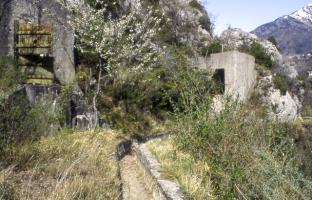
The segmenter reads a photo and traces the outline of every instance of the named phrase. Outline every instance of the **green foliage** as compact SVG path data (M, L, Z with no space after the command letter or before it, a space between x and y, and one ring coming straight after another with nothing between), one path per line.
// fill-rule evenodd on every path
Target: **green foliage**
M273 81L276 88L280 90L283 95L285 95L287 91L289 91L290 87L291 89L293 84L292 81L285 76L278 74L274 76Z
M303 107L302 116L305 117L312 117L312 105L306 105Z
M267 40L269 41L277 47L277 43L276 39L272 36L270 36Z
M256 63L264 66L270 69L275 65L274 61L272 60L271 55L268 54L265 48L260 45L259 43L255 42L250 45L251 46L247 45L243 45L240 50L249 54L255 57L255 59Z
M208 78L210 74L199 71L187 67L188 63L184 51L179 51L174 48L173 47L170 54L164 62L165 67L161 66L152 68L152 69L140 72L135 72L124 68L117 70L103 82L102 89L103 95L112 97L116 108L110 111L104 110L101 112L106 113L106 119L119 129L125 129L129 133L128 127L129 128L134 126L139 128L130 128L132 129L136 129L137 134L141 132L147 132L150 123L142 118L149 118L146 113L149 113L150 117L156 119L164 119L171 116L169 115L176 110L185 110L185 104L181 102L183 94L179 92L179 87L187 88L189 84L196 84L197 89L193 94L198 97L197 101L200 101L200 97L210 91L212 87L212 83ZM99 97L99 109L105 109L105 102L102 103L101 97Z
M0 199L5 200L17 200L17 198L15 194L17 192L15 192L13 187L9 184L5 182L0 183Z
M11 162L14 158L13 154L18 146L26 142L37 140L43 136L53 134L59 131L61 122L58 114L60 114L58 107L54 107L55 105L53 101L49 99L45 99L35 104L30 104L25 98L21 97L17 97L14 99L9 99L2 107L0 111L0 159L3 165Z
M16 87L16 86L24 81L24 78L21 72L17 67L16 63L14 62L13 58L0 56L0 92L5 92L10 91Z
M294 130L289 125L272 123L268 118L260 118L254 108L241 107L238 103L229 99L225 99L224 104L224 109L217 115L213 117L213 112L210 108L210 101L208 98L207 101L197 105L197 108L190 110L182 115L178 115L178 121L176 143L181 150L191 153L195 160L200 160L205 162L210 168L204 180L212 182L214 188L213 195L218 199L281 199L308 199L312 194L312 182L305 177L300 172L300 167L299 162L296 158L296 149L293 141L289 134Z
M213 28L211 27L213 26L212 22L211 22L209 17L207 16L201 16L199 20L199 23L203 29L204 29L211 33Z
M116 18L120 15L121 9L122 11L120 4L115 0L86 0L86 3L90 5L93 8L97 10L101 10L101 9L105 8L105 12L103 12L103 16L106 18L109 17Z
M114 131L71 131L63 131L57 134L41 138L35 141L28 141L22 144L16 145L11 155L7 154L1 160L0 197L1 200L40 199L62 199L71 200L94 199L118 199L120 196L120 184L118 176L116 159L111 159L116 150L116 145L122 141L118 133ZM4 160L10 160L7 165L3 165Z
M206 31L212 32L212 24L208 15L204 15L200 17L199 22L203 29L208 30ZM192 0L191 2L190 0L189 6L198 10L201 12L206 12L206 11L203 5L197 0Z
M197 9L201 11L205 11L204 10L203 4L202 6L197 0L193 0L191 1L190 1L189 5L193 8Z
M203 47L201 50L201 55L207 57L205 56L209 56L211 54L216 53L220 53L222 50L222 45L221 41L217 40L215 40L215 41L211 43L207 46Z
M0 115L1 123L3 128L1 131L0 140L6 143L10 143L21 142L25 140L33 140L43 135L47 135L53 128L52 126L56 126L55 129L59 123L56 113L54 111L53 104L53 100L47 100L31 105L29 103L26 99L22 97L23 98L15 98L12 102L6 103L3 107L3 111Z
M213 188L211 192L216 199L308 199L312 194L312 181L301 172L301 165L295 144L291 136L295 130L291 125L272 122L267 115L265 109L261 107L252 105L242 105L229 97L219 98L223 108L219 113L214 109L210 95L202 96L199 99L194 92L199 87L193 87L194 84L189 84L188 87L181 87L182 101L186 106L184 111L176 112L176 132L175 143L180 151L191 154L196 163L200 161L205 165L209 166L208 170L202 166L207 171L203 172L202 184L210 182Z
M165 19L161 24L162 29L159 33L158 37L159 41L163 42L164 44L175 45L179 45L179 38L177 36L175 28L174 22L167 17L165 17L166 21Z

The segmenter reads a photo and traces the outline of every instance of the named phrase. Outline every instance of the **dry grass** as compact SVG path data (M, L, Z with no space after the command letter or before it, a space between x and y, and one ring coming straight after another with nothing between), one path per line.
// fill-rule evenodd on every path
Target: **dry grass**
M192 125L193 121L185 122L183 127L181 127L180 132L186 131L181 128L192 130L188 136L182 139L190 150L181 149L181 141L178 134L167 139L151 141L147 146L160 162L162 167L164 177L179 182L190 199L270 199L274 200L285 199L295 199L310 200L312 192L312 186L311 177L302 172L302 167L305 165L308 171L310 167L309 160L310 154L304 153L302 159L298 158L298 150L288 134L290 133L294 134L295 127L285 124L275 125L262 121L258 120L247 115L248 118L230 118L232 125L227 121L223 124L219 121L214 122L210 120L209 129L196 129ZM208 132L208 134L201 138L196 130ZM305 152L309 146L308 142L299 146L305 147L302 152ZM305 137L298 141L307 141L309 137ZM238 121L239 119L244 123L242 127ZM204 122L197 124L202 125Z
M162 168L162 176L167 179L174 180L180 183L181 186L187 195L192 199L215 199L213 195L212 181L207 181L207 174L210 173L210 168L207 163L196 160L189 154L182 152L175 148L174 141L172 137L168 137L170 138L159 140L154 140L148 143L147 146L152 153L160 161Z
M0 193L2 189L2 198L0 194L0 199L63 199L117 199L119 196L119 180L117 177L117 169L114 154L116 145L120 140L117 133L113 132L99 132L95 133L87 132L78 132L74 133L65 133L40 139L40 140L30 144L26 144L16 149L14 161L11 166L7 167L0 172Z

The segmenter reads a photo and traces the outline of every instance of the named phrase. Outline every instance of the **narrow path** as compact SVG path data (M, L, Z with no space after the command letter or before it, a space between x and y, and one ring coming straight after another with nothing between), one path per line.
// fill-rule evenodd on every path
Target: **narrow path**
M154 200L152 193L150 190L148 190L144 182L143 173L138 165L138 164L135 157L131 155L127 155L120 161L121 177L123 185L123 199L126 200Z

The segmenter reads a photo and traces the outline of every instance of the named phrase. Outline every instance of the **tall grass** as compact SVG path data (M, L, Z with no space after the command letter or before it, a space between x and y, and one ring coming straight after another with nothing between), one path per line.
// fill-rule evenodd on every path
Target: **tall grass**
M155 145L151 148L158 157L165 167L165 174L178 180L192 199L301 199L309 200L312 195L312 179L301 171L302 165L294 139L297 129L291 124L284 124L273 121L269 118L265 107L254 103L241 104L230 96L225 96L221 101L223 109L217 113L210 90L203 90L204 86L193 77L188 75L185 79L180 79L176 83L180 93L182 94L181 105L177 106L185 109L176 109L174 127L175 137L168 142L158 143L159 149Z
M309 178L300 172L300 162L297 158L297 150L292 135L295 130L291 125L274 122L266 115L265 108L258 105L243 105L235 101L228 97L225 97L223 104L224 109L219 113L215 115L210 96L202 98L200 102L196 101L196 97L192 95L184 95L185 101L189 105L185 111L176 115L177 122L175 129L177 135L175 138L175 145L182 151L190 153L195 161L203 161L211 168L207 173L205 182L213 182L213 195L218 199L308 199L312 196L312 186L311 177ZM188 94L193 94L188 90L183 91ZM189 102L197 102L194 104L189 104Z
M49 199L53 200L60 199L118 199L120 194L119 191L119 180L117 176L117 167L114 155L116 146L119 141L117 132L64 132L59 134L42 138L34 142L28 142L22 145L17 146L13 155L14 159L10 161L10 165L0 171L0 189L3 193L0 199L4 198L9 199Z

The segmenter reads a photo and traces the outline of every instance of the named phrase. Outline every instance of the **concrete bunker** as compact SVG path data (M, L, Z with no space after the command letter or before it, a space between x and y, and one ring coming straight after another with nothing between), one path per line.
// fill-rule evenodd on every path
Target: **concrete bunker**
M249 98L252 91L256 83L256 78L257 74L255 68L255 58L250 55L236 51L230 51L228 52L213 54L210 56L208 63L209 68L213 71L213 79L219 84L220 90L222 94L227 94L232 95L236 97L241 101L245 101Z

